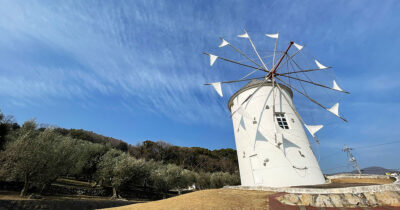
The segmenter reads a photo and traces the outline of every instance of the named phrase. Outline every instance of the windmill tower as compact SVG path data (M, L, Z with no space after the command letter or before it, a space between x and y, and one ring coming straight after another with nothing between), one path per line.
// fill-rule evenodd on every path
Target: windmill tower
M246 58L252 65L247 64L218 56L208 53L211 66L219 59L250 68L255 69L239 80L209 83L204 85L212 85L219 95L223 97L221 84L250 81L230 97L228 104L228 108L231 112L238 158L241 182L245 186L258 186L279 187L324 184L325 180L307 137L306 129L318 144L319 142L315 134L323 125L307 125L296 110L292 100L294 91L304 96L310 101L346 121L338 112L339 104L337 103L329 109L285 80L290 79L340 92L348 93L340 88L334 80L332 88L297 76L297 74L328 69L315 59L316 69L303 69L299 67L287 72L278 72L283 64L294 62L294 57L304 47L291 41L286 50L280 54L278 62L275 63L275 58L278 54L276 49L279 34L265 34L271 38L276 39L271 69L268 69L258 52L247 31L238 37L248 39L259 61L255 61L230 43L223 39L219 47L229 46ZM263 72L263 77L248 78L256 72ZM289 53L293 45L297 49L293 54Z

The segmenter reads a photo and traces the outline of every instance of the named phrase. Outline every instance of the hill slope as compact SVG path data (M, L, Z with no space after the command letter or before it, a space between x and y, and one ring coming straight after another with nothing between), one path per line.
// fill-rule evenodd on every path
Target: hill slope
M163 141L153 141L147 140L137 144L138 145L131 145L122 140L117 139L81 129L75 129L55 128L56 132L65 136L70 136L76 139L80 139L94 143L109 144L114 148L125 152L129 152L130 155L136 158L143 158L147 160L154 160L177 165L190 170L198 172L221 172L238 173L238 164L236 150L228 148L226 149L210 150L205 148L195 147L181 147L169 144Z
M382 167L376 166L371 166L373 167L369 167L361 169L362 173L365 174L372 174L383 175L388 172L393 173L398 173L400 172L392 169L387 169ZM351 173L358 173L358 171L354 170L356 171L352 171Z

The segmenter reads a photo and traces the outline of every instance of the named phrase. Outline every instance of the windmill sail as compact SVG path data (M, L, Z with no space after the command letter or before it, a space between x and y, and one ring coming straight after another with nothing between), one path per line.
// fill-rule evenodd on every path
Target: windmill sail
M264 34L268 37L277 39L279 37L279 33L275 33L277 34Z
M238 35L239 38L249 38L249 36L247 32L243 33L245 34Z
M218 57L218 56L211 54L209 54L210 62L210 66L214 66L213 65L217 59Z
M321 64L321 63L316 60L315 61L315 62L319 69L324 69L329 68L325 66Z
M339 117L340 117L339 112L339 103L337 103L330 108L327 110L329 111Z
M323 128L323 125L308 125L304 124L304 125L309 132L313 137L315 137L315 133L319 131L319 130Z
M302 50L303 46L300 45L296 43L294 43L294 45L299 51Z
M217 82L215 83L211 83L211 84L214 88L217 93L222 97L223 97L222 89L221 84L221 82Z
M335 80L333 80L333 85L332 89L340 91L342 91L344 90L340 88L337 84Z
M228 43L230 42L225 41L227 40L222 39L222 41L220 45L219 44L219 48L223 47L230 44Z

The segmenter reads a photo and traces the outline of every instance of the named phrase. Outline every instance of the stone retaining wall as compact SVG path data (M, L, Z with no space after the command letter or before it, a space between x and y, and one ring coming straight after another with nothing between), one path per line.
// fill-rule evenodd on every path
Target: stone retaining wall
M387 184L374 185L362 186L349 187L339 188L307 188L299 186L300 187L285 187L277 188L273 187L255 186L225 186L224 188L232 189L253 190L263 191L282 192L290 193L313 194L337 194L352 193L377 192L396 191L400 191L400 183L394 182L395 183ZM328 179L327 183L329 183L331 179L346 178L358 178L363 179L361 178L378 179L390 179L390 177L382 175L362 175L340 174L342 175L328 176Z
M265 191L278 192L294 193L311 194L333 194L354 193L375 192L396 191L400 191L400 184L396 183L397 184L387 184L379 185L361 186L354 187L338 188L332 188L328 189L318 188L304 188L298 187L288 188L290 187L280 188L267 187L257 186L225 186L224 188L232 189L251 190Z
M285 187L279 188L256 186L226 186L223 188L234 189L268 191L284 193L280 195L275 199L286 205L299 206L326 207L350 208L361 207L392 206L400 207L400 183L396 182L388 184L383 184L362 186L335 188L327 188ZM392 179L388 176L380 175L365 175L341 174L340 175L328 176L327 184L331 182L330 180L339 179Z
M275 198L283 204L290 205L304 206L325 207L347 207L351 208L360 207L365 207L388 206L400 206L400 196L399 192L388 191L386 192L370 192L351 194L352 193L336 194L286 194Z

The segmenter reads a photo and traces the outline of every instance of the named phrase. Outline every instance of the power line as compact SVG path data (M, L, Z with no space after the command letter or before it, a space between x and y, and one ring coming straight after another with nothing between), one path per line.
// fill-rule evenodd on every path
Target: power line
M376 169L372 168L372 169L367 168L365 169L360 170L362 171L366 171L364 170L369 171L378 171L382 170L382 168L378 168ZM400 171L400 169L388 169L384 168L385 170L390 171Z
M325 156L324 156L319 159L324 159L330 157L339 153L341 153L341 151L337 152L335 152Z
M355 149L364 149L368 148L381 146L386 145L400 143L400 139L399 141L396 141L379 144L367 146L357 147L353 148Z
M400 143L400 139L399 141L394 141L380 144L370 145L358 147L353 147L353 149L358 149L356 150L363 149L367 149L369 148L382 146L387 145L393 144ZM321 159L325 159L329 157L333 156L339 153L341 153L341 151L337 151L339 152L335 152L325 156L321 157Z
M322 171L329 171L341 168L347 168L351 166L349 165L342 165L337 167L326 169L322 169Z

